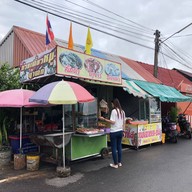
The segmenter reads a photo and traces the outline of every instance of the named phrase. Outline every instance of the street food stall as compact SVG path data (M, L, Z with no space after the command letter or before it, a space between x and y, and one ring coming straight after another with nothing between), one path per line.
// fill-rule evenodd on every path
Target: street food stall
M81 103L74 105L66 105L65 112L65 137L66 159L67 161L71 161L88 157L101 155L102 158L108 155L107 141L107 137L106 133L102 130L98 129L97 124L97 101L86 103ZM42 155L42 160L49 162L55 163L56 164L60 163L63 144L63 135L62 130L57 129L50 132L44 132L33 134L30 137L32 142L39 146L40 146L40 152Z
M123 85L121 64L119 63L99 58L68 49L58 46L55 48L23 61L20 66L20 74L22 82L37 82L43 82L42 78L49 81L52 79L56 80L60 78L65 79L70 78L74 81L86 86L87 90L94 93L94 95L97 99L94 104L81 104L65 107L65 130L72 133L69 141L66 145L66 155L69 160L74 160L98 154L102 154L101 150L107 148L107 136L110 131L110 126L105 124L105 126L102 121L98 121L98 108L96 107L101 99L105 99L109 103L115 97L119 98L122 105L127 116L136 109L139 112L130 116L135 119L132 123L127 122L125 133L122 144L133 146L137 148L143 145L161 141L162 128L161 127L161 114L160 101L145 93L146 98L136 97L123 89L124 86L129 86L124 84ZM54 152L49 156L53 157L58 152ZM98 131L96 133L92 133L93 129ZM133 87L132 93L137 90ZM42 153L45 148L41 147ZM111 106L109 106L109 111L111 110ZM57 131L63 131L59 129ZM82 132L83 129L86 132ZM50 146L54 146L51 143Z
M122 140L122 144L133 146L137 148L141 146L150 144L158 142L161 142L162 138L162 134L161 113L161 107L159 99L151 98L150 99L144 100L145 99L140 99L139 106L140 107L139 114L141 120L133 120L133 121L128 118L127 117L125 129L124 136Z
M120 85L122 80L121 75L121 64L92 56L58 46L54 48L46 51L31 58L24 60L20 65L20 78L23 83L44 82L55 81L59 79L63 79L65 80L70 77L74 81L81 83L85 80L91 80L95 81L112 83ZM69 160L74 160L86 157L98 155L104 156L108 153L107 146L107 136L104 130L98 129L98 117L97 100L92 103L82 103L75 105L69 105L65 106L65 131L73 132L69 142L66 146L66 155ZM51 150L46 150L47 147L60 148L55 146L52 142L48 141L48 133L36 134L35 143L39 145L42 153L46 153ZM42 125L42 121L37 124L41 127L42 133L46 127ZM55 150L54 148L53 153L49 154L50 157L55 157ZM56 135L50 132L51 136L53 141ZM63 130L58 129L51 130L59 132ZM42 139L46 144L42 143Z

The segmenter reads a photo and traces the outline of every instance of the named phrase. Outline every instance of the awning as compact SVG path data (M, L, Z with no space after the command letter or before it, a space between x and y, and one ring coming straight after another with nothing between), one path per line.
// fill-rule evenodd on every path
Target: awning
M153 97L152 96L142 89L136 84L135 85L134 81L124 80L122 80L122 83L124 87L123 89L129 93L134 95L135 96L145 98Z
M91 80L79 79L82 81L93 84L101 85L112 86L119 87L123 87L123 85L121 84L117 84L106 82L97 81Z
M155 97L157 97L163 102L178 102L191 101L191 98L186 96L185 96L178 91L174 88L169 86L147 82L141 81L134 81L139 87L143 89L148 93Z
M101 82L97 81L87 80L81 79L82 81L93 84L103 85L117 87L121 87L130 94L134 94L133 95L138 97L145 98L153 97L144 90L142 89L132 81L128 80L126 80L122 79L122 84L114 84L105 82Z

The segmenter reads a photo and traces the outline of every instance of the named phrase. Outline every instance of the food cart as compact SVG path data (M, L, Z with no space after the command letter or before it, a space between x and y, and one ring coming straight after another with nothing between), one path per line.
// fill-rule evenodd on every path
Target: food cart
M140 119L149 119L147 120L136 120L130 121L129 117L126 121L124 136L122 140L122 144L133 146L137 148L141 146L150 144L163 141L162 140L162 134L161 113L160 102L159 100L154 98L149 98L151 99L145 100L141 99L139 104L140 108L139 113Z
M80 159L93 156L101 155L102 158L106 157L108 155L107 140L107 136L105 132L97 131L94 133L88 133L90 132L89 129L87 133L85 130L85 132L81 134L77 133L73 134L69 143L66 148L66 155L67 159L71 161Z
M65 110L65 144L66 162L72 161L85 158L99 155L103 158L107 156L109 152L107 146L107 136L104 130L98 129L97 124L97 101L87 103L81 103L73 105L66 105ZM61 163L62 150L63 144L63 134L61 129L49 129L51 130L43 129L42 125L40 124L40 128L36 127L42 131L39 133L31 134L30 138L32 142L39 146L42 161L50 162L56 164Z
M134 121L127 124L126 125L126 129L124 132L124 136L122 140L122 144L123 144L136 147L137 148L139 148L141 146L142 146L158 142L161 142L162 138L162 130L161 123L154 123L148 124L148 122L142 121Z

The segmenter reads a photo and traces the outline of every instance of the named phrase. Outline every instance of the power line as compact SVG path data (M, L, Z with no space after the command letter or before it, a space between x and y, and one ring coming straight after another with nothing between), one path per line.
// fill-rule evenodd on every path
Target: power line
M179 54L166 44L164 42L164 45L168 48L179 58L187 63L189 61L186 61L186 59L179 55Z
M104 31L103 29L113 30L113 31L121 34L128 35L125 31L124 29L118 28L112 25L115 25L112 21L111 24L106 25L105 21L107 21L101 18L101 21L94 20L86 17L82 17L81 15L75 13L75 11L69 12L71 11L60 12L57 10L54 9L64 10L60 8L63 6L58 7L55 8L49 4L41 3L46 1L43 0L40 2L35 1L37 0L27 0L24 2L20 0L13 0L20 3L21 3L25 5L36 9L50 14L55 16L66 20L71 21L77 24L85 27L89 27L94 30L108 35L114 37L142 47L144 47L151 50L154 50L154 48L150 47L140 43L135 42L126 38L116 35L110 32ZM179 55L175 52L174 54L177 54L177 57L179 59L175 59L175 56L171 56L164 53L161 53L165 56L185 66L190 67L188 66L181 61L183 61L188 62L183 58L178 56ZM102 29L101 29L89 25L85 23L88 22L93 24L96 26L102 27ZM128 34L130 35L128 36L133 36L138 39L142 39L138 37L133 35ZM65 16L60 15L62 14L65 14ZM187 27L186 25L186 27L181 30L183 30ZM166 49L169 51L170 51L170 49ZM121 30L124 30L122 33ZM54 5L53 3L50 4ZM95 18L96 20L96 17L92 17ZM89 16L88 13L87 16ZM132 33L135 34L135 32Z
M85 27L89 27L94 30L114 37L128 42L133 44L138 45L152 50L154 49L150 47L139 43L133 41L122 37L120 37L111 33L104 31L94 27L90 26L86 24L84 24L75 20L70 19L67 17L62 16L44 9L28 3L25 2L27 1L24 2L20 0L13 0L15 1L28 6L44 12L48 13L57 17L59 17L63 19L67 20L80 25Z
M167 45L166 44L162 44L166 46L163 48L169 51L172 51L170 52L173 56L168 55L162 52L162 54L171 59L178 62L179 63L188 68L192 69L192 67L186 64L187 63L190 63L183 58L171 48ZM177 60L175 57L175 56L178 58ZM183 63L183 61L186 62L186 63Z
M168 66L164 56L162 53L162 47L160 47L161 51L161 53L163 60L164 65L165 63L165 68L168 69ZM173 85L174 83L174 81L171 75L170 70L167 71L170 78L172 82ZM174 84L174 86L175 86L175 85Z
M85 15L89 17L91 17L86 19L93 21L92 17L93 18L100 21L99 22L103 21L107 22L109 22L105 24L107 25L111 25L112 24L116 26L119 25L117 26L125 27L127 31L128 32L151 38L151 36L142 34L137 31L143 31L142 29L131 25L127 23L116 19L108 16L106 15L93 10L77 4L70 1L66 1L72 3L73 5L78 6L85 9L89 11L91 11L91 15L87 13L85 13L78 11L73 8L67 6L67 7L63 5L57 3L57 4L45 1L46 0L42 0L39 2L37 0L33 0L33 3L39 3L41 6L43 3L41 2L44 2L44 6L46 2L46 6L48 7L52 7L50 5L55 8L59 10L61 10L65 9L65 13L70 13L74 15L77 15L83 18L85 18ZM99 16L103 16L108 19L110 19L111 20L107 20L100 17L95 16L93 13L95 13L99 15ZM134 28L134 31L136 27L136 32L132 31L128 31L127 28L127 27L133 30ZM76 14L79 13L80 15ZM84 16L81 16L82 15ZM115 21L117 22L114 22ZM125 25L122 25L123 24ZM151 35L151 32L150 33Z
M174 45L174 44L169 41L168 40L168 44L171 44L169 46L175 47L173 48L178 50L177 51L184 55L185 57L191 60L192 60L192 55L188 54L188 53L181 49L180 49Z
M98 17L95 17L89 14L79 12L77 11L67 11L73 9L67 8L67 10L65 10L64 14L69 16L73 18L75 18L79 20L85 19L84 21L94 24L98 26L104 27L108 29L113 30L122 34L128 35L138 39L144 40L148 41L146 39L142 38L142 36L153 39L152 38L152 37L145 35L141 34L141 33L135 32L122 28L120 28L125 26L120 25L117 23L112 22ZM50 4L42 3L46 1L41 0L41 2L35 2L36 5L39 6L46 8L49 7L49 10L56 11L62 14L65 8L63 6L59 6L59 7L52 3L49 3L54 6L52 6L48 5ZM117 26L117 25L122 26L120 27L115 27ZM88 17L95 18L93 19L91 19ZM61 12L57 11L59 10L63 11ZM84 16L85 15L89 16L87 17ZM75 13L78 12L79 14ZM83 16L81 15L83 14ZM56 9L58 10L55 10ZM101 25L102 24L104 25ZM131 35L132 34L134 35Z
M192 26L192 23L189 24L178 31L171 35L160 43L163 43L167 40L174 36L174 35L179 33L190 26L191 24Z
M156 31L152 29L150 29L144 26L133 21L122 16L107 9L97 4L92 2L93 1L85 0L81 0L95 6L96 7L97 7L107 12L119 17L134 24L139 26L148 30L150 30L150 32L152 31ZM68 1L70 0L65 0Z
M183 35L180 35L172 37L172 38L176 38L187 37L192 36L192 34L187 34Z

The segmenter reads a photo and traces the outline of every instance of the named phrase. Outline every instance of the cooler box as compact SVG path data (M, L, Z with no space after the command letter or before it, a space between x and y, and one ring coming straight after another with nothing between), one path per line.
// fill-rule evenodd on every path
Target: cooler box
M31 142L29 136L23 136L22 139L22 151L25 155L26 154L30 152L37 152L38 150L38 146L32 143ZM20 137L18 136L9 136L10 142L12 149L13 154L17 154L21 152L19 150L20 148Z

